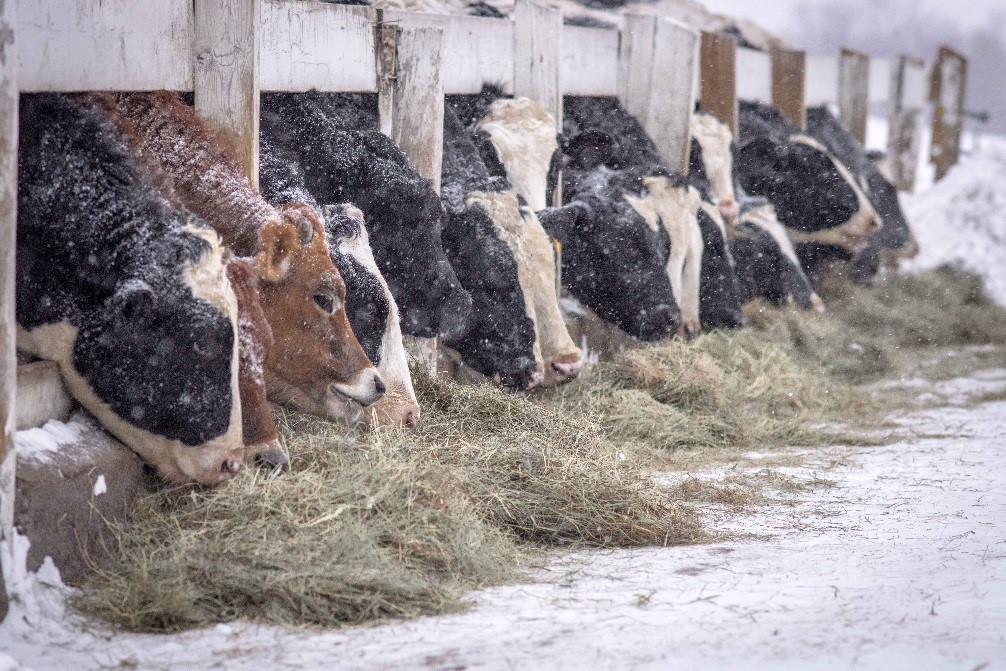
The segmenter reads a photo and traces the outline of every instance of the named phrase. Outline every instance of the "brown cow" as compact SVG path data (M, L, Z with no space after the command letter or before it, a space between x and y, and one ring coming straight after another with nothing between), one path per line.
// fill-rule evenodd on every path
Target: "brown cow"
M266 202L244 176L238 163L215 135L174 92L151 93L91 94L88 99L104 110L146 160L154 163L171 179L174 201L208 221L230 249L241 256L254 256L259 278L260 302L275 341L265 358L264 375L270 399L329 418L345 397L369 406L384 394L384 382L366 356L351 329L345 311L345 285L331 260L323 226L314 209L296 203L277 210Z

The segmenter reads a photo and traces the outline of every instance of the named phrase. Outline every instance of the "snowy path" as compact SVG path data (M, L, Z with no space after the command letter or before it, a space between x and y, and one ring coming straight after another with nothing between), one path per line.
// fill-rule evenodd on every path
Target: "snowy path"
M760 506L753 514L714 516L709 522L737 540L704 546L581 554L551 564L537 584L504 587L479 593L470 613L370 628L308 635L249 625L233 625L171 637L83 633L73 619L38 617L34 628L16 618L0 625L0 647L30 668L83 670L88 668L157 669L711 669L1006 669L1006 401L971 408L951 407L915 413L901 420L916 436L912 441L881 448L824 451L805 467L785 470L810 480L816 473L838 485L800 492L800 504Z

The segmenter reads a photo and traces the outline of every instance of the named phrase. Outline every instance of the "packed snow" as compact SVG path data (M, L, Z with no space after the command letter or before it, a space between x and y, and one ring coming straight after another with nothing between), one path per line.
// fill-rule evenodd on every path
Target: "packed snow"
M16 432L14 442L16 452L20 458L44 462L60 451L61 446L75 443L79 438L83 427L79 422L72 420L66 423L56 420L49 420L45 425Z
M904 442L875 448L833 448L805 453L805 465L774 468L787 477L812 485L793 499L758 507L749 514L712 506L706 523L723 538L709 545L580 553L553 560L533 576L535 582L486 590L473 595L474 607L467 613L340 631L296 631L239 622L171 636L127 634L85 619L64 608L66 590L48 567L35 577L14 571L12 612L0 628L0 669L172 669L466 669L511 668L588 669L749 668L804 669L860 668L999 669L1006 659L1006 464L1000 454L1006 435L1006 401L970 406L975 396L1006 389L1006 372L998 368L931 387L944 405L891 419L901 427ZM757 453L743 468L758 472L772 455ZM22 567L27 547L20 537L15 547Z

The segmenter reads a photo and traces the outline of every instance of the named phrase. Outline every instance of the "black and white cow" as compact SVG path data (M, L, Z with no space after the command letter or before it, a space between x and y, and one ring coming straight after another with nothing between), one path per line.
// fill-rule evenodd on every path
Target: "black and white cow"
M565 200L570 203L591 198L598 178L620 191L620 195L652 231L666 234L668 246L660 263L672 287L673 295L682 315L682 330L687 333L697 332L701 328L734 327L743 324L737 281L728 244L727 231L718 212L704 207L700 192L679 176L668 172L653 143L637 121L622 108L615 99L570 97L566 99L564 127L569 140L567 152ZM614 224L622 231L639 223L631 217ZM607 198L620 198L613 191Z
M351 204L320 206L307 187L299 157L291 151L278 148L270 137L262 137L260 143L260 187L265 198L276 206L291 202L305 203L317 210L324 223L331 258L346 285L346 312L351 326L364 351L383 379L386 389L384 396L367 409L347 398L343 401L342 416L348 422L362 421L372 426L392 424L411 429L419 426L420 408L414 390L403 341L397 304L374 258L362 212ZM275 123L276 119L266 119L265 123Z
M692 116L689 181L700 191L706 203L716 203L720 214L727 220L742 304L759 297L777 305L792 301L801 308L823 310L823 304L814 291L800 264L792 243L776 216L774 209L766 199L748 197L738 183L735 170L737 145L728 126L707 113L697 112Z
M808 134L821 143L857 177L864 192L877 212L883 224L882 229L870 237L866 247L857 254L850 265L852 279L861 282L869 282L880 269L882 255L887 254L897 258L914 256L918 248L900 204L897 189L880 171L865 149L825 106L808 108L807 113Z
M803 267L809 271L825 258L850 259L865 248L868 238L881 230L881 220L858 180L845 165L826 150L818 141L804 133L787 121L778 109L765 104L742 101L740 107L740 137L737 167L739 182L746 193L767 198L775 207L778 218L795 242Z
M451 336L463 327L471 304L444 252L441 239L442 208L430 181L422 178L388 137L376 131L353 128L325 109L326 96L317 93L299 94L268 93L262 95L261 137L281 149L290 151L300 159L307 188L322 204L352 202L363 212L372 236L374 257L401 311L401 328L404 333L420 337Z
M222 258L223 250L215 233L191 215L170 206L145 179L117 132L100 116L57 94L22 95L20 113L17 263L18 348L26 353L58 362L67 388L108 430L142 456L170 481L222 482L238 470L244 459L238 386L237 305Z

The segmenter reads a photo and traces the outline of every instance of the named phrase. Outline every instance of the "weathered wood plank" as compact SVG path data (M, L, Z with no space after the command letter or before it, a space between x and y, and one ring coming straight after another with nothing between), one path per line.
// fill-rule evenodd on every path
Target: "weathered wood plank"
M648 111L643 123L668 167L683 174L687 174L690 146L690 125L696 99L699 41L699 34L681 23L662 16L657 20L654 38L652 86L649 98Z
M772 104L781 110L784 116L801 129L806 129L807 122L806 113L806 55L805 51L777 48L771 53L772 87Z
M933 68L930 92L930 99L934 104L934 112L932 126L932 144L930 150L930 162L936 166L936 180L942 179L959 160L960 146L967 79L968 61L966 57L947 46L941 46Z
M16 419L16 379L15 274L17 195L18 101L17 72L18 68L17 51L20 41L15 42L16 0L0 0L0 428L3 432L0 436L0 551L10 556L13 528L15 485L15 455L13 442ZM0 620L7 614L7 593L4 584L0 583Z
M264 0L262 7L261 30L261 61L260 90L299 92L314 89L331 92L376 92L374 33L377 12L371 8L318 2L291 2L287 0Z
M738 47L736 57L736 83L738 99L741 100L772 104L773 68L773 58L769 53L745 47Z
M888 115L889 127L887 155L887 164L894 184L899 190L910 192L914 190L919 154L921 146L921 121L927 93L926 63L922 60L903 55L898 58L892 73L890 100Z
M390 119L381 118L380 127L391 129L388 134L409 158L421 175L433 181L436 191L440 191L443 150L444 90L444 73L443 66L445 42L443 29L439 27L420 27L402 26L397 29L394 66L394 78L381 87L379 94L379 109L385 114L390 114ZM437 339L406 337L405 344L409 359L425 367L433 374L437 373ZM386 99L390 94L390 105Z
M738 130L738 113L736 65L737 38L724 33L712 33L704 31L701 36L700 94L699 99L700 109L712 114L730 127L736 137Z
M575 26L564 26L562 42L562 83L565 95L584 96L617 96L618 91L619 35L618 30Z
M259 55L261 15L261 0L194 0L194 44L195 66L193 79L196 109L225 140L243 166L251 182L257 185L258 171L259 101Z
M656 17L647 15L625 14L620 43L617 86L619 98L624 108L638 119L643 119L648 112L653 68L654 35L656 28Z
M831 56L815 56L806 58L805 99L807 107L813 107L836 103L838 98L839 79L838 70L838 58Z
M839 120L861 144L865 145L869 107L870 81L870 57L866 54L848 49L842 49L839 61L839 83L838 96Z
M134 0L19 0L17 12L17 25L20 59L19 86L22 91L151 90L156 89L191 90L193 78L193 0L159 0L155 2L138 2Z
M514 11L514 95L527 97L537 101L552 114L560 125L562 121L562 93L561 76L563 23L561 12L528 0L517 0Z

